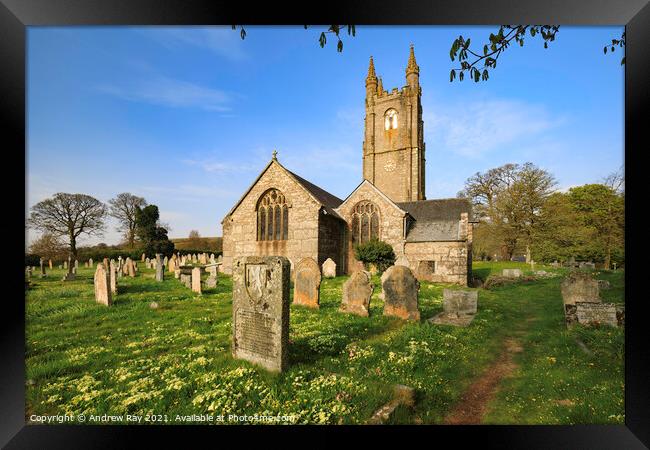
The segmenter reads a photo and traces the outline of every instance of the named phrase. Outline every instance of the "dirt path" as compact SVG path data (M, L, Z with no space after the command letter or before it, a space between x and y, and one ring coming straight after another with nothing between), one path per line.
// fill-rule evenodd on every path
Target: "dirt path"
M515 354L522 352L523 349L517 337L511 337L504 340L502 352L493 364L488 367L470 386L461 398L455 408L448 414L443 423L455 425L466 424L480 424L487 409L487 406L497 391L500 383L502 379L510 375L517 367L513 360Z

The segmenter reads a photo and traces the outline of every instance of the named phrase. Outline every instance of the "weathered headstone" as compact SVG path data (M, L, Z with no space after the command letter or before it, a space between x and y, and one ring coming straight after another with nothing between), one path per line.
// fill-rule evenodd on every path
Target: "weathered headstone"
M567 276L561 283L561 289L564 305L575 305L576 302L592 302L597 303L601 301L599 295L599 286L598 281L592 278L590 274L581 272L574 271Z
M97 303L103 304L109 307L112 303L112 299L109 278L108 274L104 267L103 263L98 263L94 278L95 298Z
M201 271L199 267L194 267L192 270L191 280L192 282L192 291L201 294Z
M166 266L168 266L168 258L166 255L163 260L163 264Z
M110 276L110 286L111 292L113 295L117 294L117 268L115 263L112 259L110 262L109 278Z
M236 258L233 262L233 317L232 321L233 331L233 344L232 351L235 358L244 359L260 365L271 371L282 371L286 369L288 362L290 269L290 264L287 258L278 256L266 257L249 256L242 258Z
M175 278L177 279L181 278L180 277L181 272L179 267L176 267L175 271L174 272Z
M51 270L53 268L53 264L51 259L49 259L49 269Z
M40 258L40 278L42 278L46 277L46 273L44 263L44 259L42 258Z
M28 265L25 269L26 275L28 279L31 279L32 273L32 268L29 266Z
M443 289L443 311L428 321L435 324L440 324L460 326L468 326L474 318L477 311L478 291Z
M78 269L79 263L80 262L76 259L75 258L74 264L74 268L77 269Z
M169 270L170 272L174 272L176 268L176 262L175 255L168 260L168 264Z
M222 263L223 262L223 258L222 254L220 254L217 259L218 264L219 263Z
M64 269L68 269L68 262L66 261L64 261L63 267Z
M616 305L611 303L578 302L575 304L576 308L576 318L578 323L585 325L607 325L617 327L618 325Z
M129 276L133 278L134 276L135 278L135 271L134 264L130 257L127 257L125 265L126 266L126 270Z
M216 264L214 264L206 266L206 270L209 274L208 278L206 280L206 288L214 288L216 287L218 283L217 272L217 268Z
M370 301L374 287L370 282L370 278L365 271L355 271L343 285L342 290L342 302L339 311L358 315L364 317L368 317Z
M120 278L123 276L123 266L121 254L118 258L117 271L119 279Z
M321 275L319 267L315 260L311 258L303 258L297 264L295 270L295 276L294 289L293 304L306 306L312 308L319 309Z
M158 281L162 282L164 279L164 266L162 263L161 254L157 252L156 257L156 267L155 280Z
M523 276L523 272L519 269L503 269L502 274L503 277L510 278L519 278Z
M192 287L192 276L187 274L180 273L180 279L181 283L185 285L188 289L191 289Z
M324 277L328 278L332 278L336 277L336 263L330 258L328 258L323 262L322 267L322 273Z
M419 283L409 268L405 266L394 266L388 268L381 277L382 285L382 290L384 294L384 307L383 314L389 316L393 316L408 320L420 321L420 314L418 306L418 299Z
M210 256L210 263L215 265L216 261L214 253L211 253Z
M146 257L145 253L142 253L141 257L141 261L144 262Z
M94 263L92 258L90 258L89 261L89 267L92 268L94 267Z
M67 266L67 272L64 276L62 280L63 281L72 281L76 278L75 274L73 270L73 265L72 260L70 255L68 259L66 266Z
M435 261L431 260L421 260L417 262L416 276L418 280L434 281L435 273Z

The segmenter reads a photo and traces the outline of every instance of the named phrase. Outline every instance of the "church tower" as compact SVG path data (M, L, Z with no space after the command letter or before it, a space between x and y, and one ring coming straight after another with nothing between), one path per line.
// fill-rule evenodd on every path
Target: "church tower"
M370 60L366 82L365 126L363 148L363 178L368 180L395 202L419 201L425 199L425 146L423 138L423 128L421 98L421 88L419 84L419 68L415 59L413 45L411 45L406 71L406 85L400 90L393 88L391 92L384 91L381 78L377 78L372 56Z

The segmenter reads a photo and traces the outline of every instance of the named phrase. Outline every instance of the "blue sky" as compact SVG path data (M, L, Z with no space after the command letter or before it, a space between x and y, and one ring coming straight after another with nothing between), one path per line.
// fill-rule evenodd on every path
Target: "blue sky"
M547 50L539 37L526 39L525 48L511 47L503 54L487 82L449 82L451 42L460 34L482 44L499 27L356 27L356 37L344 36L344 51L338 54L333 37L323 49L317 39L323 27L248 27L245 41L229 27L32 27L28 28L27 105L27 197L28 207L58 192L85 193L105 201L124 191L139 195L160 207L161 219L171 225L170 237L186 237L193 228L203 236L221 236L221 219L269 161L275 148L281 164L343 199L360 183L366 73L370 54L387 90L404 85L409 44L413 42L420 71L427 161L426 198L454 197L470 175L507 163L532 162L555 175L560 189L597 181L624 165L624 69L620 64L621 52L603 55L603 45L620 36L623 27L562 27ZM82 243L117 243L120 238L111 220L103 238L84 239Z

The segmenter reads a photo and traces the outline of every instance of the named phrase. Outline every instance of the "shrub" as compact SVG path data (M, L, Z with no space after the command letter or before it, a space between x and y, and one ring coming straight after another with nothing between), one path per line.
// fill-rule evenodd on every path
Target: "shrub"
M364 243L355 245L355 256L357 260L361 261L366 265L371 264L375 264L379 273L381 273L394 264L396 258L392 246L386 242L374 239Z

